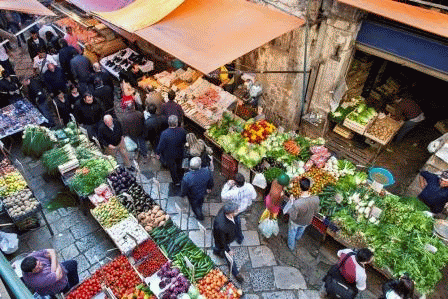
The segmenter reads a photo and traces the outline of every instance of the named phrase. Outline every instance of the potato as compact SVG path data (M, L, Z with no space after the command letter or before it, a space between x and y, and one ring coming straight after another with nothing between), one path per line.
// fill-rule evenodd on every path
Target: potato
M145 225L145 230L148 232L152 231L153 227L149 225L147 225L146 227Z

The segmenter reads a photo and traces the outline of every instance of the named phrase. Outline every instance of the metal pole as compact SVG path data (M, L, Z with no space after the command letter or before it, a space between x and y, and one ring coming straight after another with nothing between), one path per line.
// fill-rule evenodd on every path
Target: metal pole
M34 26L34 25L38 23L42 20L43 20L48 16L45 16L43 17L29 25L18 32L14 34L17 37L18 36L29 29L30 28ZM8 40L10 39L7 39L3 41L0 44L0 46L5 44L10 41Z

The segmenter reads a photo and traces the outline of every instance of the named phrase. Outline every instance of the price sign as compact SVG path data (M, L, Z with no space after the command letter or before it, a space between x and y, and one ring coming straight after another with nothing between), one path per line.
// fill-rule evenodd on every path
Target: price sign
M230 264L230 268L229 277L231 276L233 264L233 258L229 253L225 251L225 255L227 259Z
M192 277L194 282L195 271L195 267L194 266L186 256L184 256L184 259L187 267L192 273Z
M73 122L76 123L76 120L73 114L70 114L70 117Z
M85 135L87 136L88 134L87 130L85 128L79 127L80 132ZM98 143L98 140L97 141Z
M140 173L140 169L138 164L136 160L134 158L133 163L138 173L139 171Z

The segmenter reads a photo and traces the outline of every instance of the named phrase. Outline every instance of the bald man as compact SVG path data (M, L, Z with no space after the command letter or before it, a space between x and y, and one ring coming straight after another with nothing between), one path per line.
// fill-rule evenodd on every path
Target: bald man
M98 130L98 134L99 140L103 147L106 154L111 155L115 157L118 152L121 155L124 165L129 168L131 167L129 156L124 142L123 133L121 125L118 121L113 119L111 115L107 114L103 117L103 121L100 125Z

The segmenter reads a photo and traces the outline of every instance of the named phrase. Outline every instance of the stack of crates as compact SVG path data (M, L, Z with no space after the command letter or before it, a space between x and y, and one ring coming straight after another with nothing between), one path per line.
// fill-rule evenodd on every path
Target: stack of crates
M221 174L227 179L233 179L235 175L238 171L238 161L233 158L232 156L225 154L223 154L221 158Z

